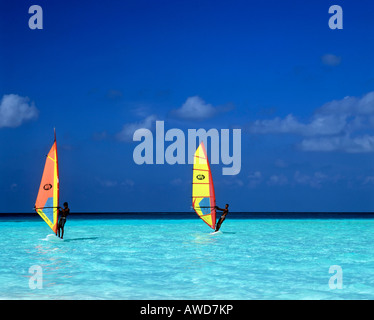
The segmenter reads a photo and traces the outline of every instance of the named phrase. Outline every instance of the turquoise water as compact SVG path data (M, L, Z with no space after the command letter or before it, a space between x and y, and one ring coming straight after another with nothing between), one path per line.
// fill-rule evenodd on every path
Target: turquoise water
M72 218L67 221L65 241L59 242L46 241L46 236L52 232L40 219L0 219L0 299L246 299L374 299L374 219L232 219L228 217L222 226L222 232L212 236L208 227L198 219L125 219L116 217L94 216L88 219ZM328 269L333 265L341 266L343 272L342 289L331 289L329 285L330 274ZM42 273L42 288L30 289L30 266L39 266Z

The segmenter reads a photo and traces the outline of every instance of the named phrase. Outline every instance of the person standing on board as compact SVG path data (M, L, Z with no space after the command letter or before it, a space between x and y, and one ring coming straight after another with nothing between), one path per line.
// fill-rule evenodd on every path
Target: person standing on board
M64 209L63 209L60 207L58 207L58 208L60 212L60 217L58 225L58 238L59 236L62 240L63 238L64 230L64 226L66 222L66 218L69 213L70 213L70 209L68 207L68 203L66 202L62 205L64 205ZM60 228L61 230L61 238L60 235Z
M225 219L227 214L228 214L229 210L228 211L229 204L226 204L225 209L222 209L217 206L215 206L215 209L218 210L223 211L223 213L220 218L216 226L215 232L219 231L219 230L221 226L221 225Z

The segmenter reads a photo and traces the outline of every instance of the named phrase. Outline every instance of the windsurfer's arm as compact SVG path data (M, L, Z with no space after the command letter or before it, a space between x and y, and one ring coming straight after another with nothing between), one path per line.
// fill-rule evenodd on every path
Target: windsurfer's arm
M215 206L216 211L217 210L224 211L224 209L222 209L217 206Z

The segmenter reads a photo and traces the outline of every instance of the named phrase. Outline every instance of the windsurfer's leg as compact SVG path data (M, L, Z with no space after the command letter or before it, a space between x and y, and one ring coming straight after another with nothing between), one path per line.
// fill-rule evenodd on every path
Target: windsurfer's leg
M64 219L61 224L61 239L63 239L64 231L64 227L66 220Z
M223 221L222 218L220 218L217 224L215 231L218 231L219 230L221 225Z

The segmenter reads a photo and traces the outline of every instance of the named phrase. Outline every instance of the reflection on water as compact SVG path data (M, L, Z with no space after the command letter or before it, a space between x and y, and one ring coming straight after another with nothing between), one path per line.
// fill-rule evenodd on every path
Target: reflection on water
M197 233L192 235L192 239L188 243L195 245L208 245L213 244L217 242L217 238L214 237L209 234L205 234L201 233L199 234Z
M65 280L72 277L69 271L74 267L69 258L69 253L75 250L64 246L59 243L53 243L46 241L44 241L36 245L30 250L25 251L30 255L29 260L33 265L40 266L42 271L42 278L43 288L47 288L52 287L58 285L62 285ZM33 276L31 273L29 276L29 278ZM33 290L33 294L38 293Z
M87 247L87 242L96 240L100 237L85 237L67 238L63 240L56 237L49 237L47 236L30 249L25 250L28 255L29 267L33 266L40 266L42 271L42 286L44 290L31 290L28 292L30 297L43 299L51 295L57 298L69 298L66 294L68 286L78 277L82 276L84 268L81 267L85 264L81 260L82 248ZM32 280L33 274L29 273L26 277Z
M197 232L189 235L189 237L184 239L182 244L184 249L184 255L185 259L183 259L184 269L189 270L191 276L201 275L203 273L208 269L210 264L214 263L215 259L215 253L220 243L219 234L205 233L201 233Z

